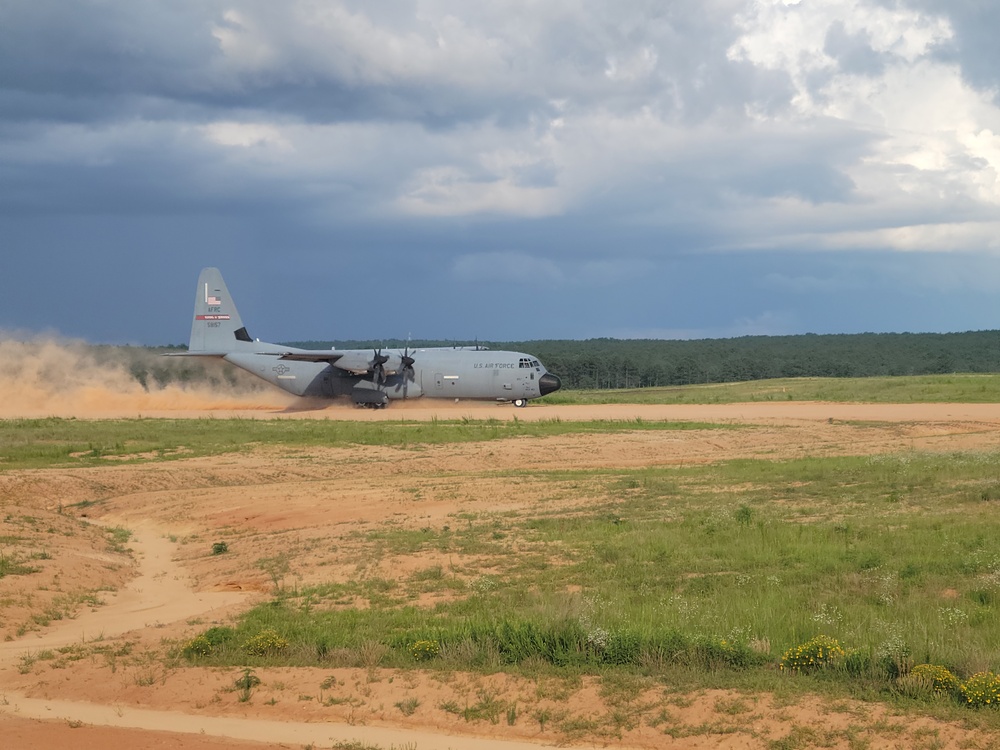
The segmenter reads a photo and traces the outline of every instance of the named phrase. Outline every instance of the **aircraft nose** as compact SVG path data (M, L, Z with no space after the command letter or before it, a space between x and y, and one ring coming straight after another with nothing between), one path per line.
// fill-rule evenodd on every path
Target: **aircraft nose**
M550 373L545 373L539 380L539 387L540 395L544 396L561 388L561 382L560 378Z

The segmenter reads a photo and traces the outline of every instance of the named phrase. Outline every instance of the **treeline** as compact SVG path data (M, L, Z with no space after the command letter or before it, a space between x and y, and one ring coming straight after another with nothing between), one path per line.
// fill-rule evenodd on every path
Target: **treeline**
M732 382L791 377L859 377L961 373L1000 372L1000 330L942 334L910 333L771 336L752 336L728 339L679 340L636 340L608 339L489 342L489 348L522 351L535 355L571 389L613 389ZM289 343L307 348L403 348L407 342L333 341ZM456 342L420 341L409 346L451 346Z

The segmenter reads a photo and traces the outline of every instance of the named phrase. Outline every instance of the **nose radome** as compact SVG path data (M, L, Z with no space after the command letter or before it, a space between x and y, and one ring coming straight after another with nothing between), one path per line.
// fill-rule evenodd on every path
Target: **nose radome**
M561 380L556 376L550 373L545 373L539 380L539 387L540 395L544 396L561 388Z

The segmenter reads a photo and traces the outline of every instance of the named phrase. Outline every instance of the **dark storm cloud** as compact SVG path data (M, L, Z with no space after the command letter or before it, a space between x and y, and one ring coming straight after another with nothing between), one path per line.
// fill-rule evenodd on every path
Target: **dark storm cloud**
M911 0L913 6L929 13L941 14L949 19L955 33L954 42L940 47L938 54L945 59L957 61L965 78L971 85L984 90L991 90L995 98L1000 90L1000 47L997 43L997 31L1000 27L1000 5L988 0Z
M879 328L839 309L840 293L888 326L935 304L911 305L912 288L926 289L941 310L974 281L956 270L951 287L933 286L954 250L996 253L1000 116L992 100L999 62L990 34L998 12L975 2L675 0L504 2L478 5L461 0L336 1L94 0L63 4L11 0L0 7L0 229L6 274L0 274L0 326L24 326L30 319L77 335L157 341L183 340L193 279L202 265L220 265L254 314L254 334L278 338L398 336L518 338L679 332L713 334ZM887 257L892 269L858 260L850 272L873 275L870 288L841 287L843 252ZM895 253L901 250L939 253L937 263ZM984 310L990 297L977 287L969 297ZM43 307L33 289L41 277L48 287Z
M262 2L85 2L60 5L13 0L0 9L0 85L7 98L4 117L33 117L56 113L70 119L73 106L81 122L116 113L155 112L158 100L216 109L270 110L316 122L374 118L415 120L438 126L487 117L520 123L532 113L549 115L553 99L565 99L578 106L637 107L652 103L664 110L677 107L686 116L704 116L720 106L740 106L729 97L743 88L741 81L724 59L736 32L724 16L740 2L675 2L664 8L655 3L591 4L582 14L575 4L549 3L532 23L503 6L471 8L466 4L444 3L456 16L419 13L416 3L311 5Z
M0 87L7 95L7 103L19 103L20 107L2 109L4 118L33 118L54 110L61 111L61 119L92 120L134 106L130 100L182 99L205 89L206 67L218 48L207 23L212 3L180 1L167 4L148 0L120 3L99 2L94 0L70 3L40 3L27 0L11 0L0 7Z

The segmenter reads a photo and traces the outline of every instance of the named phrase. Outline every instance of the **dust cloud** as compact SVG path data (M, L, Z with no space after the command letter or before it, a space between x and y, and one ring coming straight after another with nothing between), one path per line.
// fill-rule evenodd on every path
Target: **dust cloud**
M162 357L160 351L134 347L100 346L54 337L0 335L0 418L33 418L53 416L91 418L127 417L225 411L279 411L292 407L298 400L219 360L211 359Z

